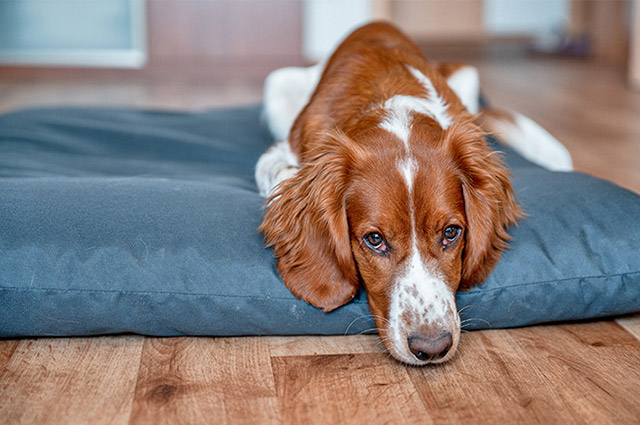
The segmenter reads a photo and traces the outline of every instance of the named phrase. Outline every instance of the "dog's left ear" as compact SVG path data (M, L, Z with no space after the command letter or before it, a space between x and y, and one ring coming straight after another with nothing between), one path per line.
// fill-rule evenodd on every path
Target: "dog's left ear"
M345 202L347 186L347 159L343 151L346 144L340 140L345 135L339 134L324 135L323 149L310 153L311 160L301 167L297 174L281 183L273 196L266 201L267 208L263 222L259 229L263 232L268 246L272 246L278 261L278 269L287 287L298 297L319 308L330 311L350 301L355 295L359 286L359 277L351 249Z
M499 260L503 250L507 247L509 238L506 229L524 215L517 204L506 166L498 153L489 149L485 141L485 133L471 122L457 124L451 127L445 139L459 171L464 201L467 224L460 289L465 289L483 282Z

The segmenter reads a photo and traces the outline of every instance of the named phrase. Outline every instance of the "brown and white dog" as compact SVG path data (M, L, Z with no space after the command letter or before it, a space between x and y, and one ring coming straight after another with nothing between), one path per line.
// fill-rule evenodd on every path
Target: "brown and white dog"
M447 64L436 66L429 63L416 45L389 24L373 23L352 32L325 64L306 69L285 68L271 75L265 85L265 114L272 132L280 141L262 155L256 167L256 180L262 195L267 196L265 218L260 228L278 260L278 268L287 287L297 296L328 312L349 302L363 283L381 337L392 356L403 362L419 365L446 361L453 356L460 336L460 320L455 301L455 291L483 282L501 256L509 238L506 231L522 214L515 199L507 171L498 154L487 147L484 131L479 124L508 133L506 139L526 145L515 149L549 161L554 168L570 168L570 158L560 143L535 124L525 132L521 120L529 120L519 115L483 111L478 116L478 73L471 67ZM543 137L550 138L540 154L539 142L522 143L522 139Z

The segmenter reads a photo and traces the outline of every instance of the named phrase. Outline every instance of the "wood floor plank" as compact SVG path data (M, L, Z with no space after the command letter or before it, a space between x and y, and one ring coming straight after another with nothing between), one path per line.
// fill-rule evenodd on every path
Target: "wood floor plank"
M282 416L282 422L286 424L367 424L377 423L400 424L431 424L430 417L407 374L407 367L383 354L349 354L344 355L293 356L289 357L273 357L272 361Z
M0 375L4 372L6 366L10 360L15 350L18 345L18 340L4 340L0 342Z
M479 61L475 64L480 69L483 91L494 105L515 110L528 116L540 124L563 143L572 154L575 169L612 181L622 186L640 193L640 173L636 173L640 151L640 146L637 142L640 131L640 121L636 119L640 106L640 94L628 90L618 68L593 62L574 60L537 60L525 59L521 61Z
M456 423L473 424L500 423L538 423L542 424L555 423L571 424L581 422L577 415L560 402L547 381L528 360L518 345L510 336L510 330L495 330L466 333L462 335L459 351L453 361L442 365L409 369L408 373L436 424Z
M164 109L195 110L222 106L256 104L262 100L262 81L249 80L242 78L223 81L196 82L180 80L168 81L86 78L76 81L45 80L36 82L19 80L3 84L0 80L0 114L27 107L56 106L122 106Z
M640 413L640 342L613 321L602 321L585 324L568 324L552 326L514 329L509 333L523 349L529 360L545 377L551 385L551 391L560 395L564 403L578 413L586 423L610 424L631 423L639 423Z
M463 335L460 351L453 362L441 366L407 370L436 423L458 422L471 424L478 423L596 423L600 424L636 423L640 416L640 343L611 320L597 323L545 326L517 329L476 332Z
M640 340L640 313L626 316L620 318L615 321L630 333L636 337L636 339Z
M20 341L0 377L0 416L2 423L39 424L83 423L98 424L126 424L129 418L142 349L142 337L132 336L119 337L42 339Z
M349 336L287 336L269 337L267 338L272 356L293 356L298 355L302 356L315 355L349 354L364 353L384 353L385 349L378 335L353 335Z
M264 424L277 423L279 416L275 387L267 343L259 338L149 338L145 341L130 424L244 424Z

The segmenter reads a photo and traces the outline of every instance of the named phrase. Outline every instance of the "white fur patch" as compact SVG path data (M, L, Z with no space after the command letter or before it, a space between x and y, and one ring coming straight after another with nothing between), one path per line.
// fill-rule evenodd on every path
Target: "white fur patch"
M289 67L278 69L270 73L265 80L263 96L264 102L263 116L274 140L282 140L286 139L295 120L304 107L308 102L318 83L325 65L324 61L314 66L308 67Z
M420 107L419 103L422 99L404 95L397 95L388 99L383 106L387 114L384 120L381 122L380 127L395 135L404 142L406 150L409 148L409 137L411 129L411 114Z
M441 277L433 269L426 266L419 253L414 241L414 245L412 254L406 269L401 277L395 283L391 298L389 317L389 335L392 349L397 356L404 361L411 364L425 364L413 355L409 349L407 339L409 335L425 327L435 327L451 331L453 338L457 339L456 333L459 328L459 317L456 310L454 294Z
M477 69L471 66L464 66L448 77L447 81L448 85L457 95L461 102L470 113L474 115L479 112L479 99L480 95L479 80L479 75Z
M264 197L269 196L275 187L284 180L292 177L298 172L298 160L291 150L288 141L286 140L275 144L263 154L261 156L256 164L255 177L259 192Z
M440 94L436 90L431 81L422 73L418 70L408 65L407 68L411 73L423 86L427 91L426 103L423 111L417 111L432 117L440 126L444 131L452 124L452 120L448 113L448 107Z
M434 119L444 131L451 123L451 119L447 116L445 117L436 115L440 108L434 108L435 103L428 99L405 95L396 95L385 101L384 108L387 113L385 119L381 122L380 127L394 134L404 142L406 148L408 149L409 145L409 137L411 130L411 122L414 114L417 113L426 115Z
M426 97L420 97L405 95L395 95L385 101L383 107L386 112L386 116L381 123L380 127L392 133L402 140L407 151L409 147L409 138L411 130L411 122L414 114L422 114L430 117L435 120L444 131L452 124L452 120L448 113L448 108L442 97L438 94L430 80L419 71L413 67L407 66L407 68L421 84L427 92Z
M491 119L492 129L501 140L520 154L527 159L543 167L553 171L563 171L567 172L573 170L572 159L570 154L564 145L543 128L528 117L511 111L515 123L504 120L495 119Z

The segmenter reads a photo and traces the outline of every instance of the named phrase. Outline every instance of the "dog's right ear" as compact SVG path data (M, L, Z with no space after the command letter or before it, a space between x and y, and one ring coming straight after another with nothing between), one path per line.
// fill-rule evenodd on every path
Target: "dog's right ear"
M347 187L347 159L344 154L344 134L331 134L328 143L323 143L322 149L311 153L311 160L302 166L294 176L280 183L273 195L266 200L266 213L259 230L263 232L267 245L273 247L275 255L278 259L278 269L286 285L296 296L317 307L329 311L347 303L354 297L359 286L359 278L351 249L345 203L345 194Z
M449 128L445 141L449 148L459 173L467 223L460 289L467 289L485 280L500 258L510 239L506 229L515 224L524 215L517 203L506 164L502 160L500 154L490 149L486 144L484 132L472 122L458 122Z

